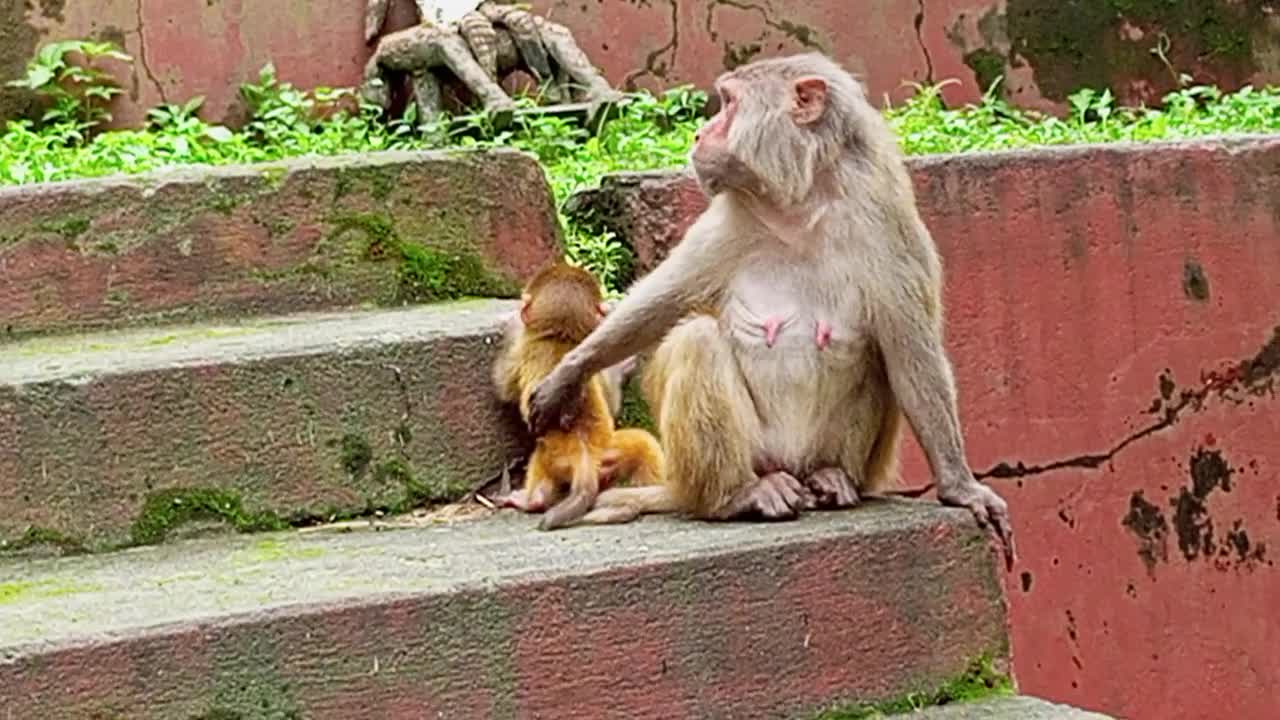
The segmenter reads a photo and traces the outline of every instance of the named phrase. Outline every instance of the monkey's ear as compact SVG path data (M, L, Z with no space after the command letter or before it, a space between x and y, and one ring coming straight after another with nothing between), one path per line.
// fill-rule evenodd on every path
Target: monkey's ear
M608 303L604 302L600 302L597 306L597 310L598 314L602 317L606 316L609 310Z
M806 76L795 81L793 87L794 96L791 114L795 122L799 125L809 125L820 119L825 109L827 99L828 87L826 80L819 76Z
M532 298L530 294L524 293L521 297L521 302L519 314L522 322L527 325L529 321L528 314Z

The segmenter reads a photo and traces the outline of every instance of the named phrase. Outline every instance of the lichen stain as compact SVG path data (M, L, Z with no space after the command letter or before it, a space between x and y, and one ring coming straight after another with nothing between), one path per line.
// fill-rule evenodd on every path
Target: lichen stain
M1058 0L1009 0L1005 14L1013 53L1027 61L1034 69L1036 82L1044 98L1061 101L1081 87L1111 88L1123 99L1157 101L1165 93L1176 88L1178 73L1192 73L1198 81L1233 86L1247 81L1258 69L1254 45L1265 47L1280 41L1275 32L1258 33L1256 29L1269 27L1266 3L1223 0L1172 3L1165 0L1097 0L1083 4ZM1162 36L1169 39L1162 58L1153 51ZM1145 97L1128 97L1137 92Z
M1139 546L1138 553L1149 573L1153 575L1157 562L1167 562L1168 556L1167 546L1168 524L1163 514L1158 507L1145 499L1143 491L1139 490L1134 492L1130 499L1129 511L1122 520L1122 524L1138 539Z
M1193 260L1187 260L1184 265L1183 282L1184 293L1190 299L1200 302L1207 302L1210 297L1209 281L1201 265Z
M1138 553L1149 573L1153 575L1157 562L1168 562L1167 542L1170 526L1176 535L1179 551L1188 563L1198 560L1211 561L1216 569L1225 571L1233 568L1251 570L1264 563L1269 565L1266 543L1252 540L1240 519L1235 520L1225 534L1217 535L1207 501L1216 492L1230 492L1234 489L1233 476L1237 473L1218 449L1199 448L1189 461L1190 484L1179 488L1169 500L1173 519L1167 519L1163 511L1144 497L1142 491L1136 491L1130 498L1129 509L1121 522L1139 540Z

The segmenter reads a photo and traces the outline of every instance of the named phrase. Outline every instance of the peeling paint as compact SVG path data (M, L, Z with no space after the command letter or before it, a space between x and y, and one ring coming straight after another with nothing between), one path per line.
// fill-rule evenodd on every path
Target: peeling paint
M1138 542L1138 553L1152 578L1157 564L1169 562L1168 539L1171 531L1177 538L1178 549L1185 562L1208 561L1218 570L1225 571L1233 569L1251 571L1262 565L1273 565L1267 556L1267 544L1252 539L1241 518L1233 520L1228 531L1220 535L1215 533L1214 518L1209 506L1209 498L1217 492L1230 493L1233 489L1232 478L1238 471L1230 465L1220 450L1201 448L1195 451L1187 465L1191 484L1178 487L1167 503L1173 512L1170 520L1159 506L1147 500L1140 489L1131 496L1128 511L1121 521Z

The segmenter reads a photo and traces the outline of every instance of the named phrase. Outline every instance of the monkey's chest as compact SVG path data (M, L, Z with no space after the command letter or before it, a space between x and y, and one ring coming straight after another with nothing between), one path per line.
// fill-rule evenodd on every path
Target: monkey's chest
M785 292L783 288L776 288L747 297L732 295L725 305L722 316L726 333L741 352L781 367L797 364L810 368L829 367L834 370L857 364L867 345L865 329L856 320L856 311L811 301L802 294Z

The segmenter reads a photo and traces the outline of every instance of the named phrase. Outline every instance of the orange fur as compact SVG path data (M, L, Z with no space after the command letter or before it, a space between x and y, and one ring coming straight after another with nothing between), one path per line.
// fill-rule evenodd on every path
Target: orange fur
M527 467L524 486L508 503L529 512L546 511L540 529L555 529L581 521L593 523L621 522L608 513L590 515L601 486L622 475L642 484L662 483L664 470L661 446L652 435L638 428L616 431L606 381L620 382L620 376L593 375L583 387L582 410L570 429L553 429L538 438ZM573 347L595 327L603 313L601 292L597 281L586 271L561 263L542 270L527 284L520 313L521 322L510 327L506 344L493 373L501 399L518 402L523 416L527 419L531 392Z

